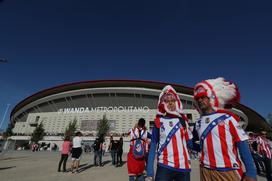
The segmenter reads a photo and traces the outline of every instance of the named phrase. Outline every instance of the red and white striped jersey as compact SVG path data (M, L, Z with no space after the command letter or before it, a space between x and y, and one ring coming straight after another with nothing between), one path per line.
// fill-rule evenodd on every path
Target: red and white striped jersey
M270 159L271 159L271 154L270 145L267 139L266 138L262 138L260 135L258 138L257 136L257 143L259 144L260 150L260 154L264 155L265 156Z
M187 124L186 128L180 127L172 137L170 140L169 144L163 149L160 155L158 155L158 163L163 165L167 167L170 167L176 169L190 169L190 160L188 152L186 140L192 139L192 135L189 129L189 127L186 121L185 120L185 124ZM159 145L158 149L165 143L168 135L175 125L180 121L179 118L171 118L161 117L157 119L159 119L160 123L159 141Z
M232 168L239 169L241 166L241 162L239 159L237 151L236 142L247 140L249 138L245 132L234 117L226 113L219 113L218 112L203 116L196 123L196 130L200 138L205 130L209 124L212 124L213 120L222 116L225 114L228 117L223 121L219 122L219 124L215 126L207 136L203 143L203 146L201 151L200 162L204 167L209 168Z

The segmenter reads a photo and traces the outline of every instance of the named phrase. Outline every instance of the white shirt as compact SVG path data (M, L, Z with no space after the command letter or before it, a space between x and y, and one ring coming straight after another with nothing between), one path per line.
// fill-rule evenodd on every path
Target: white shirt
M77 148L81 147L82 143L82 138L77 136L73 138L73 148Z

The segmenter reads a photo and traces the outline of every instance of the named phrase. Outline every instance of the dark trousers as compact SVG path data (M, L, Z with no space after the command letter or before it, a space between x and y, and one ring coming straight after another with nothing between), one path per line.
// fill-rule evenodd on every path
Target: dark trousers
M122 162L122 157L123 151L118 151L117 154L117 166L118 164L121 165L123 161Z
M169 169L158 165L157 168L156 174L155 181L190 181L190 172L180 172Z
M63 162L63 171L66 171L66 163L68 158L68 154L63 154L62 153L61 158L59 162L58 171L62 170L61 169L61 166Z
M266 175L267 181L271 181L272 180L271 171L271 159L266 157L262 157L264 158L262 159L264 163L266 172Z
M145 180L144 175L140 175L138 176L129 176L129 181L135 181L135 179L138 181L144 181Z
M112 164L113 165L115 165L117 162L117 151L115 150L111 150Z
M262 159L259 154L252 152L251 152L255 165L258 175L259 174L263 171L264 172L265 168L264 170L264 165Z
M94 164L96 167L99 163L99 166L102 166L102 152L100 151L94 151ZM98 158L98 162L97 160Z

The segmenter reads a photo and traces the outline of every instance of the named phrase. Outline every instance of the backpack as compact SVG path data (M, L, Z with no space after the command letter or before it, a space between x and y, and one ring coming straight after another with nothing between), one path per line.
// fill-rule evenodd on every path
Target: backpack
M135 138L130 141L135 141L133 145L133 148L132 149L134 158L139 160L140 159L144 159L146 154L146 151L145 140L142 139L142 137L145 133L145 129L142 135L141 135L139 130L139 137L136 136L134 130L133 133L135 137Z

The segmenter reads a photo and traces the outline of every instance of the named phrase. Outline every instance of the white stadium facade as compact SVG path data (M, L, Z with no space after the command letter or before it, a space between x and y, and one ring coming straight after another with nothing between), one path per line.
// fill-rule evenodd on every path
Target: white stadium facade
M63 134L70 121L77 120L77 128L87 137L95 136L97 128L97 123L105 116L109 120L111 129L110 132L115 135L121 135L133 127L139 118L145 118L147 128L152 128L157 107L158 97L163 87L169 84L167 83L149 81L127 80L102 80L100 81L88 81L72 83L58 86L41 91L25 99L16 105L13 109L10 116L10 120L14 127L13 130L14 135L13 139L18 140L23 139L28 140L36 126L42 122L45 129L46 135L45 140L58 140ZM259 131L263 130L270 131L270 128L264 118L253 110L242 104L239 104L230 110L241 118L241 123L244 129L252 131ZM193 105L193 88L188 87L176 84L170 84L175 88L183 104L184 112L190 120L191 125L198 119L199 115Z

